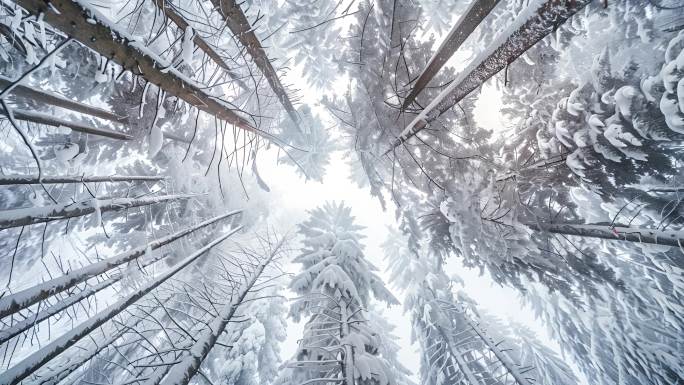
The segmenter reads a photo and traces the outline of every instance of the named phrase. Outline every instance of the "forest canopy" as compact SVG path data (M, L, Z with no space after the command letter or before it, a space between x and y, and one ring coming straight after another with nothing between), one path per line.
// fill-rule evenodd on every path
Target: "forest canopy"
M0 375L0 385L170 385L174 384L231 385L675 385L684 383L684 167L684 6L680 0L85 0L0 0Z

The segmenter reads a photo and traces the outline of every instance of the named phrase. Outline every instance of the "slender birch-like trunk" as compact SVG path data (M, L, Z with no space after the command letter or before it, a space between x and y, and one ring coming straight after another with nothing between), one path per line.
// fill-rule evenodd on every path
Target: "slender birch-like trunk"
M426 67L415 82L408 95L404 100L402 107L402 111L407 109L415 99L448 61L470 35L499 2L501 0L475 0L469 7L453 27L445 39L437 50L432 56Z
M99 128L78 122L68 121L46 113L16 109L12 108L11 111L15 119L23 121L55 127L67 127L74 131L100 136L120 140L129 140L133 139L133 136L125 133L105 128ZM0 110L3 114L7 114L4 110Z
M242 210L237 210L213 218L165 237L159 238L134 249L69 272L59 277L44 282L32 287L4 297L0 299L0 319L56 294L69 289L80 283L104 273L111 269L134 260L144 255L150 250L155 250L187 235L221 220L239 214Z
M94 198L84 201L73 203L61 203L48 206L16 209L0 211L0 230L10 228L48 222L56 220L79 217L99 212L100 214L106 212L115 211L161 203L189 199L197 195L189 194L182 195L167 195L155 197L141 198L123 198L101 199Z
M615 240L628 241L632 242L671 246L680 248L684 246L684 232L680 230L657 230L637 227L633 227L605 224L585 224L551 223L544 224L532 223L526 223L524 224L532 230L557 234Z
M66 109L84 114L119 123L126 123L127 117L119 116L103 109L91 106L78 102L72 100L57 94L40 90L19 84L15 86L10 93L13 95L29 99L33 101L42 103ZM5 88L11 85L13 81L0 75L0 88Z
M95 183L108 182L112 183L117 182L137 182L144 181L153 182L162 181L167 178L163 176L121 176L117 175L107 176L86 176L72 175L52 177L47 177L43 176L40 180L37 176L32 176L18 175L14 176L10 175L0 176L0 185L20 185L45 184L87 183Z
M344 354L344 371L343 373L344 385L355 385L354 368L354 356L353 347L348 344L343 344ZM341 320L340 325L341 330L340 339L344 339L345 337L350 335L350 317L347 304L345 302L343 297L339 302Z
M210 0L214 6L224 18L228 27L238 40L244 47L266 79L280 102L286 110L290 117L299 129L300 119L287 93L260 42L248 20L237 1L233 0Z

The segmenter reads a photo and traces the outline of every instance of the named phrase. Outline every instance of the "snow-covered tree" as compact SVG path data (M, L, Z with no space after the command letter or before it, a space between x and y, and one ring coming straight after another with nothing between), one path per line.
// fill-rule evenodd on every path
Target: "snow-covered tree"
M363 227L356 225L350 208L341 203L332 202L311 211L309 219L299 226L303 246L302 253L293 261L302 264L303 270L294 277L290 287L298 296L290 310L290 314L296 321L308 317L296 355L286 365L288 370L282 382L292 384L302 384L314 381L329 382L339 382L346 385L375 384L408 384L408 371L396 363L396 346L387 330L378 330L386 323L372 312L373 300L397 305L397 300L385 287L374 266L366 260L361 242Z

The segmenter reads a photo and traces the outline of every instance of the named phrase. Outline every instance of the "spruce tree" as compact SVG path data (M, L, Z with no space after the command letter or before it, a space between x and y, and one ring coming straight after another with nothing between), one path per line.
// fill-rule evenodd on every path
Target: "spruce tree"
M388 304L397 304L397 300L384 285L375 268L365 257L361 243L363 227L356 225L350 208L341 203L330 202L310 212L310 218L298 226L303 246L301 254L293 260L302 265L302 271L294 277L290 287L299 296L290 309L290 315L296 321L308 317L295 357L286 364L290 372L283 374L291 384L301 384L318 379L322 382L338 382L345 385L386 384L408 384L406 370L397 366L394 356L397 346L386 340L390 334L376 328L384 324L378 320L378 314L372 314L372 302L379 301Z

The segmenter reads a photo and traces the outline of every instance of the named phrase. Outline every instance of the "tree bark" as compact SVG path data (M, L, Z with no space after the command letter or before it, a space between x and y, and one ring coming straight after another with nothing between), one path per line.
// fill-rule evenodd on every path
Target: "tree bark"
M344 374L343 372L344 385L355 385L354 368L354 356L353 347L348 344L344 344L343 348L344 350ZM351 334L350 333L349 318L349 312L344 298L340 298L340 305L341 326L340 340Z
M21 85L18 85L12 89L11 94L43 103L66 109L84 114L119 123L126 123L128 117L123 117L99 108L90 106L74 101L63 96ZM0 75L0 88L5 88L11 85L13 81Z
M12 108L11 110L15 118L19 120L56 127L64 126L69 128L74 131L121 140L130 140L134 137L125 133L105 128L97 128L82 123L69 121L44 113L40 112L17 109ZM0 110L4 114L6 114L5 110Z
M117 182L131 182L146 181L153 182L162 181L167 178L163 176L120 176L116 175L110 176L89 176L67 175L68 176L46 177L40 179L36 176L0 176L0 185L20 185L45 184L83 183L95 183L108 182L112 183Z
M543 159L523 167L523 168L516 170L511 170L502 175L497 176L496 181L500 182L506 180L513 178L519 175L520 173L537 169L545 169L552 166L557 166L564 163L567 157L567 153L563 154L557 155L548 159Z
M579 224L557 223L542 224L532 223L525 223L526 226L535 231L546 232L558 234L624 241L672 246L682 248L684 244L684 232L680 231L665 231L642 228L638 227L616 226L612 226L608 224Z
M183 260L137 291L118 301L64 334L27 357L0 375L0 384L7 385L15 385L19 383L45 364L65 351L93 331L153 290L211 249L242 228L242 225L238 227L208 244Z
M77 2L68 0L16 0L17 4L34 14L42 14L45 21L74 39L136 75L142 76L148 81L166 92L211 115L235 125L244 130L273 139L273 137L254 127L248 120L229 108L227 104L204 92L200 86L190 81L164 60L149 51L139 42L135 41L125 33L114 29L103 16L93 9L86 9Z
M48 222L55 220L71 218L83 216L94 213L98 211L101 213L126 209L160 203L191 198L196 195L170 195L148 198L132 198L94 199L73 203L62 203L48 206L17 209L0 211L0 230L16 227Z
M587 5L592 0L548 0L531 13L526 22L509 32L507 37L499 47L491 47L484 52L460 75L408 125L387 151L385 155L425 128L442 114L450 109L487 80L502 70L533 46L556 29L577 12Z
M240 79L240 76L233 71L231 69L225 61L203 38L196 34L193 39L194 44L198 47L218 65L226 71L229 75L243 90L248 91L249 87ZM185 31L189 25L187 21L180 15L172 9L172 5L166 4L166 0L154 0L155 5L181 30Z
M253 29L245 15L235 0L210 0L214 6L224 18L228 27L242 45L244 46L251 57L268 82L272 89L290 117L300 130L299 126L300 120L298 115L278 76Z
M402 105L401 111L406 110L421 92L448 61L477 27L499 2L501 0L475 0L469 7L453 27L445 39L437 50L432 56L428 64L416 81Z
M198 230L226 218L231 217L242 212L238 210L208 220L165 237L159 238L142 246L78 269L68 272L60 277L54 278L32 287L4 297L0 299L0 319L7 316L56 294L71 288L80 283L104 273L111 269L134 260L144 255L149 250L155 250Z
M0 345L23 332L54 315L71 306L93 295L119 281L124 277L120 274L116 275L97 284L86 288L76 294L69 295L68 297L45 309L41 310L36 314L14 324L10 327L6 329L0 330ZM149 266L167 257L169 254L163 254L149 260L147 260L140 264L142 268Z

